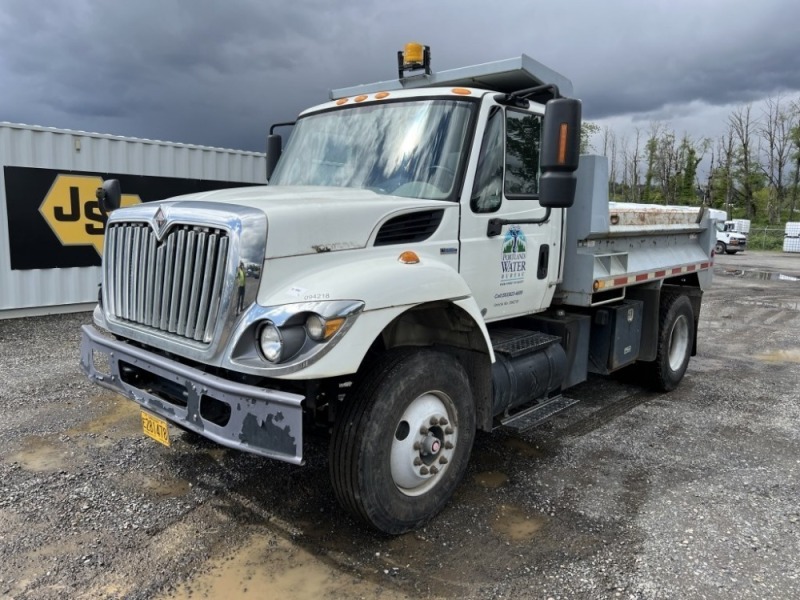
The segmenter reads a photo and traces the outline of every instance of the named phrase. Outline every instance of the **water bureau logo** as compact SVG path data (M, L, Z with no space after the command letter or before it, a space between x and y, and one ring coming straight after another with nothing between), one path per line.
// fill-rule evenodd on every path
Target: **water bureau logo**
M524 233L519 226L511 226L504 235L502 248L501 261L501 285L506 285L522 283L524 281L526 268L526 238Z

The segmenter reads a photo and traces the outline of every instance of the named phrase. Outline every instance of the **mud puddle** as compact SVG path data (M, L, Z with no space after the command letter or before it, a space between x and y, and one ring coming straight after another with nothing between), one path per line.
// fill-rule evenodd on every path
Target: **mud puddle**
M800 363L800 348L793 349L777 350L757 355L756 358L761 361L773 363Z
M477 473L474 477L475 483L481 487L489 489L495 489L501 487L508 481L508 477L503 473L496 471L484 471L486 472Z
M716 275L734 277L743 277L752 279L776 281L786 281L795 282L800 281L800 276L797 275L771 271L759 270L736 269L726 268L721 269L718 268L714 270Z
M540 458L544 456L544 452L536 446L520 438L514 437L510 437L505 440L504 445L509 449L513 451L520 456L528 458Z
M152 477L143 477L139 478L139 485L137 486L153 495L160 497L180 497L186 495L191 489L191 484L187 480L176 478L157 479Z
M116 395L110 394L104 394L92 399L92 403L103 407L100 415L94 418L68 430L66 435L79 436L87 434L92 434L118 438L125 437L136 432L141 432L140 409L135 403Z
M18 464L28 471L39 472L49 472L62 470L74 457L74 448L69 443L45 437L32 436L24 440L19 451L8 456L5 462Z
M355 574L340 571L329 565L326 560L296 546L281 537L258 534L252 536L245 545L226 555L212 559L191 580L161 598L179 600L275 599L300 598L331 599L347 598L382 599L408 598L406 594L392 588L392 572L375 574L377 579L386 578L385 584L369 581Z
M92 399L91 403L101 403L104 409L99 416L73 427L58 435L32 436L23 440L19 450L5 459L6 463L19 463L25 470L37 472L49 472L63 470L73 466L76 460L84 461L84 449L90 446L99 447L110 445L115 439L129 436L140 430L139 413L136 404L109 394L105 394Z
M501 505L496 513L492 528L496 533L509 540L516 543L530 541L542 528L546 522L545 518L538 515L530 515L520 508L513 506Z

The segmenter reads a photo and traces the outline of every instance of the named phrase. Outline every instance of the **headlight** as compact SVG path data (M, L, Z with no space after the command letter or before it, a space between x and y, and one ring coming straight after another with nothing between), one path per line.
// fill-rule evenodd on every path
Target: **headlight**
M316 341L322 341L324 334L325 322L323 318L316 314L311 314L306 321L306 329L309 337Z
M335 318L327 320L317 314L311 314L306 320L305 325L308 336L315 341L321 341L326 340L333 336L342 326L345 322L345 318Z
M283 340L279 329L272 322L268 321L261 327L258 338L259 344L262 353L268 361L275 363L280 360L283 348Z

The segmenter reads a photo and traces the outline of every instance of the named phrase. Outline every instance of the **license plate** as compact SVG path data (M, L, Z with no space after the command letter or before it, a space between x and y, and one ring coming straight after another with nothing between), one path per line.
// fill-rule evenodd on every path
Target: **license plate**
M146 412L142 411L141 414L143 433L160 443L168 447L170 446L169 429L167 421Z

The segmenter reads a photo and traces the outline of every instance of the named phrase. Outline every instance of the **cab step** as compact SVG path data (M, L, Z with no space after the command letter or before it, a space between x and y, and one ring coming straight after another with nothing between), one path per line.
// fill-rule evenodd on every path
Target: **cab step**
M540 425L579 402L579 400L566 397L559 395L542 404L538 404L517 413L501 419L501 425L519 431L524 431Z
M490 336L494 351L512 358L539 351L544 349L553 344L561 341L560 337L540 332L523 329L511 328L496 328L490 330Z

